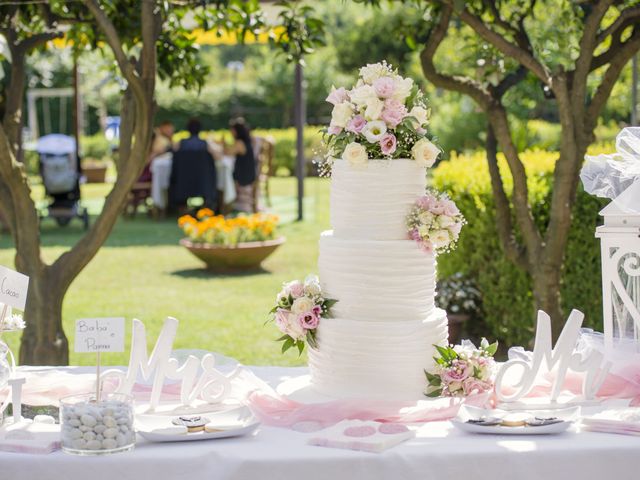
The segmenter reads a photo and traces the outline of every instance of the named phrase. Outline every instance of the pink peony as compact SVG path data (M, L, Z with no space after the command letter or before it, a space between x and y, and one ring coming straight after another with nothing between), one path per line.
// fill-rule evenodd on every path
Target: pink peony
M317 328L319 324L319 318L313 310L303 313L298 316L298 321L300 326L306 330L312 330Z
M282 309L277 309L275 317L275 323L279 330L283 333L288 334L289 320L289 311Z
M445 369L442 376L442 380L446 383L461 382L468 378L472 371L470 365L464 360L457 359L452 361L451 367Z
M388 98L392 96L395 90L395 83L393 79L389 77L380 77L373 81L373 86L377 95L382 98Z
M443 213L448 216L452 217L458 215L460 212L458 208L455 203L451 200L445 198L440 201L443 207L444 211Z
M303 296L304 294L304 285L299 281L293 281L289 283L286 286L285 290L295 299Z
M417 200L417 205L421 208L427 211L431 211L431 209L435 204L437 201L437 199L431 195L424 195Z
M392 155L396 151L397 145L397 141L395 136L391 133L387 132L381 139L379 143L380 143L381 151L383 155Z
M337 135L341 133L342 132L342 128L337 126L331 125L330 125L328 129L328 133L332 135Z
M347 125L345 129L350 132L355 133L360 133L366 125L367 123L365 119L362 115L357 115L351 119Z
M348 91L343 87L336 89L334 88L330 93L326 99L326 101L334 105L342 103L348 99Z
M407 110L404 104L398 100L392 99L387 99L384 103L384 108L382 112L381 117L390 128L395 128L407 115Z
M463 387L465 395L469 395L475 393L483 393L487 391L491 390L492 386L491 382L485 381L480 380L473 377L467 377L463 382Z
M433 204L430 209L431 213L432 213L436 215L440 215L444 214L445 209L445 205L444 205L442 200L436 200Z
M422 241L421 236L417 228L413 228L409 233L411 239L415 241Z
M322 307L319 305L315 305L317 306L313 307L312 312L317 315L316 316L320 317L322 313Z

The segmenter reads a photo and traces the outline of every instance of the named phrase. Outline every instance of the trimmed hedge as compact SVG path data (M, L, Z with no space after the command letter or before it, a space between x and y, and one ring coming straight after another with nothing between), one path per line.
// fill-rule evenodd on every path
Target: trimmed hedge
M481 152L469 155L453 155L449 161L443 161L433 172L432 183L435 188L447 192L463 212L468 222L463 230L456 250L438 258L438 275L443 279L460 271L476 282L482 294L484 318L467 327L469 335L496 338L504 345L527 345L533 337L535 318L535 307L529 277L505 258L497 233L495 209L485 154ZM585 326L602 329L601 265L599 243L593 234L599 219L598 213L606 202L585 193L580 186L573 214L573 221L563 271L561 289L563 307L567 315L573 307L586 313ZM529 177L530 202L537 225L543 226L548 222L553 170L558 153L543 151L525 151L521 156ZM502 156L499 160L508 195L512 191L511 177L505 160ZM612 150L612 146L599 146L595 151Z

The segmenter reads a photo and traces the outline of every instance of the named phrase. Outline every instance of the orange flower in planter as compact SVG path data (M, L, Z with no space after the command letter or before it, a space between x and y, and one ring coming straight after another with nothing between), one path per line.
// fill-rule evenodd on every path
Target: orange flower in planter
M188 215L180 218L178 224L189 238L194 242L219 245L234 246L240 243L258 242L275 239L278 216L267 214L240 215L233 218L225 218L221 215L213 216L213 212L208 209L201 209L197 213L198 220Z

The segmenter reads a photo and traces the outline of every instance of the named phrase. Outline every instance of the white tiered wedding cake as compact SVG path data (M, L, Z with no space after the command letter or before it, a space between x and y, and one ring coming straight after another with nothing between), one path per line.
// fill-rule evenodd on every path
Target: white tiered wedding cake
M323 232L320 241L319 273L325 295L338 301L332 310L333 318L323 319L317 330L317 348L309 348L312 387L322 394L341 397L358 396L389 398L415 398L423 393L425 385L424 370L433 367L434 344L447 344L447 321L445 312L435 308L435 258L407 236L406 216L416 201L425 192L426 168L413 160L394 159L390 160L371 160L363 165L353 165L343 160L335 161L332 168L331 193L331 224L334 230Z
M331 231L324 232L320 238L319 279L313 276L284 284L271 311L273 320L281 332L282 352L294 347L301 353L308 344L312 387L316 392L332 397L354 397L414 399L423 394L428 384L425 371L434 368L435 345L446 345L448 333L446 313L435 307L436 255L450 250L457 241L464 219L454 203L444 195L426 191L426 169L433 165L440 151L430 140L428 108L423 94L410 78L404 78L387 63L363 66L354 88L333 88L326 100L333 105L331 122L325 133L324 142L329 154L320 171L331 175Z

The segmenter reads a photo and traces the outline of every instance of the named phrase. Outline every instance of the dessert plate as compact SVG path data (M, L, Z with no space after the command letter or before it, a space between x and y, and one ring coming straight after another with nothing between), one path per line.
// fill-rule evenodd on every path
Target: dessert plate
M544 424L535 426L529 425L509 426L498 424L477 424L468 420L488 418L497 422L504 421L513 421L514 413L498 409L492 410L462 405L457 417L452 420L452 424L457 428L468 433L508 435L533 435L556 434L564 432L572 425L579 412L578 407L555 410L548 410L524 411L515 415L523 418L553 418L555 423Z
M208 417L210 421L206 426L217 430L212 432L202 431L189 433L185 432L179 432L172 423L172 416L156 415L149 414L136 416L136 430L138 434L147 440L153 442L175 442L194 441L234 437L247 435L252 433L261 425L246 406L222 412L205 413L201 415Z
M480 425L455 419L451 421L455 427L461 430L469 433L484 434L515 435L533 435L556 434L564 432L571 426L572 422L568 421L561 421L557 423L553 423L548 425L534 426L522 426L514 427L498 425L490 426Z

